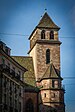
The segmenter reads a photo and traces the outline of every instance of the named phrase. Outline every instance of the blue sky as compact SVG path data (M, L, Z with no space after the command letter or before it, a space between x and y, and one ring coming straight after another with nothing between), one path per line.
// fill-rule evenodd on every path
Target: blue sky
M12 49L11 54L14 55L23 55L23 56L27 55L27 53L29 49L29 42L28 38L31 33L40 20L45 11L45 8L47 8L47 11L50 16L55 23L61 28L59 32L59 38L61 42L62 40L61 51L61 74L63 77L75 77L75 58L74 60L75 54L75 1L73 0L0 0L0 39L4 42ZM66 111L67 112L74 112L75 110L75 106L74 108L75 102L75 89L74 91L75 85L75 78L70 79L68 78L64 78L63 84L64 82L66 91L65 95ZM16 35L5 35L1 33L16 34L22 34L26 36Z

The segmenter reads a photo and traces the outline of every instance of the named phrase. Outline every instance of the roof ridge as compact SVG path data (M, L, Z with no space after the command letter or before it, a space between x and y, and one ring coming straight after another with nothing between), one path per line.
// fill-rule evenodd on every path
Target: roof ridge
M50 66L49 65L45 72L41 79L45 76L46 73Z
M20 57L29 58L33 58L30 56L10 56L13 57Z

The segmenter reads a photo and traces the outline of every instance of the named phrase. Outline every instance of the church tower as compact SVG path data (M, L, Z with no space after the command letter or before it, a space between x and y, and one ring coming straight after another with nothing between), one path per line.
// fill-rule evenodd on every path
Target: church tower
M36 83L40 90L39 95L39 108L40 112L44 111L45 112L65 112L64 97L64 89L62 87L62 79L60 73L60 48L61 42L59 40L58 36L58 32L60 28L54 23L47 13L45 13L39 23L35 28L29 38L30 42L30 48L29 52L28 52L31 57L33 57L34 69L35 73Z

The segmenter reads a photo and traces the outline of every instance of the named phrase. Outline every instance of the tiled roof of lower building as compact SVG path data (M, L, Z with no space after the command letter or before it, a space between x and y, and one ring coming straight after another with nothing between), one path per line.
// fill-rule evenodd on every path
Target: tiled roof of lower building
M26 71L24 75L24 80L26 84L27 82L27 84L32 86L36 86L35 83L35 77L34 70L33 61L32 57L24 56L12 56L13 59L18 62L21 66L25 67L28 71Z

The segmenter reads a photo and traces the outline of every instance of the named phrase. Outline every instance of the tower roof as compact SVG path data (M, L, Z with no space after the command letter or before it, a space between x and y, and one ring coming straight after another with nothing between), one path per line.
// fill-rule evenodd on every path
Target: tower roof
M60 27L59 27L55 24L47 13L46 11L39 23L35 28L31 34L29 38L29 40L37 28L45 28L48 29L46 28L51 29L58 29L59 31Z
M60 29L52 20L48 14L47 15L47 11L43 16L42 18L37 26L37 27L41 28L39 27L44 28L49 28Z

